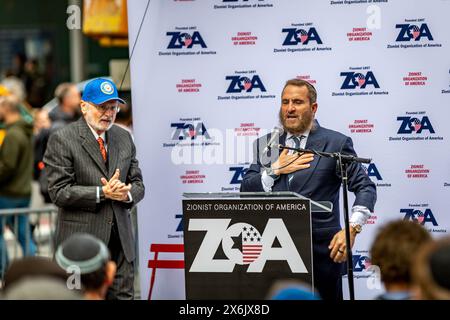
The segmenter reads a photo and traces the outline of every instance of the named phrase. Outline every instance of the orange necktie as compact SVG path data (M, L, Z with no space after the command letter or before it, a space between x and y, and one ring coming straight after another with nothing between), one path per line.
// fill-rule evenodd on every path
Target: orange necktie
M103 139L100 136L97 140L99 144L101 154L104 161L106 162L107 158L107 155L106 148L105 148Z

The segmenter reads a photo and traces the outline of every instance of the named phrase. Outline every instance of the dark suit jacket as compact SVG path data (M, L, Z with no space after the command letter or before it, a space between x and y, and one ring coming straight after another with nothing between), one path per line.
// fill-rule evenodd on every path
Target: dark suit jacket
M333 210L332 214L324 213L314 213L312 217L313 231L318 232L322 229L335 228L340 228L339 215L339 193L341 184L340 175L336 163L334 159L320 157L315 155L310 168L298 171L294 173L294 177L289 188L288 181L288 175L282 175L275 182L271 191L291 191L296 192L315 201L329 201L333 203ZM331 152L340 152L355 155L351 138L348 137L338 132L321 127L317 125L315 130L311 131L308 137L306 149L313 149L318 151ZM356 196L354 205L361 205L366 207L373 212L376 199L376 188L374 184L367 175L361 165L354 163L349 166L349 191L354 192ZM255 159L243 179L241 186L241 192L264 192L261 180L261 177L263 168L259 160L259 141L256 141L254 147ZM280 138L280 144L284 145L287 134L285 132ZM267 137L262 137L263 141L267 141Z
M102 158L98 143L84 119L80 117L78 121L56 131L50 136L44 158L45 168L48 178L50 196L54 204L59 207L59 213L56 231L56 245L58 245L71 235L77 232L87 232L97 237L108 244L114 215L117 225L122 246L126 259L130 262L135 259L135 247L129 209L144 197L144 186L141 171L137 163L135 146L131 136L126 130L114 125L106 133L108 169ZM120 181L132 184L131 193L133 202L127 203L103 199L100 203L96 203L96 186L102 186L100 178L105 177L108 181L113 175L117 167L120 169Z
M312 223L315 279L319 281L326 279L328 273L337 273L336 277L340 276L339 272L342 268L333 262L329 256L328 245L334 235L340 230L340 214L339 195L341 183L340 174L337 169L336 160L315 156L310 168L295 172L290 188L288 184L288 175L281 175L274 183L271 191L292 191L316 201L329 201L333 203L333 213L312 213ZM306 149L328 152L339 152L356 155L351 138L337 132L321 127L316 122L316 128L309 133ZM349 178L349 191L354 192L356 196L354 204L364 206L373 212L376 199L376 186L369 178L360 164L354 163L349 166L348 174ZM264 192L261 178L263 167L259 159L260 148L266 145L258 140L267 141L268 137L262 137L256 141L254 147L254 160L243 179L241 186L241 192ZM336 295L329 292L332 288L323 289L321 294L331 298ZM287 134L285 132L280 138L280 144L285 144Z

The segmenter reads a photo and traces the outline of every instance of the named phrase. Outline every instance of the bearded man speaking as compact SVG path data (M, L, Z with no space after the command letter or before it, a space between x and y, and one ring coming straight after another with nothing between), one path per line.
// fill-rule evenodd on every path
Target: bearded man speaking
M241 192L270 192L291 191L302 195L315 201L329 201L334 204L332 213L314 213L312 217L313 267L316 288L322 298L328 300L342 300L342 275L345 269L343 263L346 259L346 253L345 230L340 227L339 198L341 179L334 159L321 157L308 153L299 154L285 149L280 153L278 158L269 165L263 165L260 160L262 155L265 151L258 147L266 145L265 141L270 141L271 135L260 138L255 142L254 155L254 160L243 179L241 186ZM332 153L339 152L347 154L356 155L351 138L340 133L320 126L315 119L315 115L318 109L317 92L311 84L303 80L293 79L286 82L282 92L279 120L285 132L279 136L279 143L289 147L307 149ZM353 245L357 234L361 232L363 226L373 211L376 200L376 187L359 163L353 163L348 166L348 183L349 191L354 192L356 197L352 210L350 221L351 246Z

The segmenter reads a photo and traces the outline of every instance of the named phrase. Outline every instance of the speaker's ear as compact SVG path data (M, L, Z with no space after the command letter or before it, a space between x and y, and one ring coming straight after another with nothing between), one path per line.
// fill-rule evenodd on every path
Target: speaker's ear
M313 113L315 114L317 112L318 106L317 102L315 102L311 105Z

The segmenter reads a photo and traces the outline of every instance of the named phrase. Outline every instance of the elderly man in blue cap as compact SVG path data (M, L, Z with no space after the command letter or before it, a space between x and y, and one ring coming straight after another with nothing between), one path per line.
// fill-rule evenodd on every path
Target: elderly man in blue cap
M134 267L135 253L134 238L130 216L130 209L144 197L145 190L141 173L136 156L136 150L131 135L125 130L113 124L120 105L126 103L119 97L115 84L107 79L99 78L89 82L84 89L81 104L82 117L77 121L53 133L49 139L44 159L45 169L47 174L49 195L55 205L59 207L59 214L56 229L56 247L73 234L82 232L94 235L106 244L111 253L111 259L117 264L117 271L114 281L107 294L107 299L132 299L134 295Z

